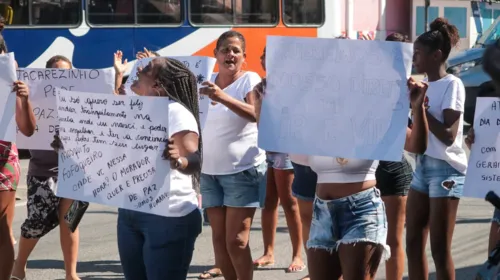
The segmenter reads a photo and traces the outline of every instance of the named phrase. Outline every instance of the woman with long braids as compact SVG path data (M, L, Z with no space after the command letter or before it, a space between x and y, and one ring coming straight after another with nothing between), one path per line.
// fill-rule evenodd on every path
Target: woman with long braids
M406 246L408 262L409 279L428 280L428 268L425 250L428 235L430 235L431 250L436 269L436 279L455 279L455 271L451 253L452 240L459 200L462 195L467 167L467 156L462 146L464 117L465 89L461 80L453 75L446 72L446 61L451 51L459 42L460 38L458 29L444 18L438 18L430 24L430 30L419 36L414 44L413 62L418 73L426 73L428 86L426 104L426 115L429 127L428 144L427 149L424 155L417 155L416 162L416 167L408 196L407 206L406 235Z
M117 231L119 252L124 274L126 280L185 280L193 254L196 239L201 232L202 223L201 214L198 208L198 199L199 183L202 159L202 142L200 134L198 94L196 79L193 73L181 62L175 59L155 58L138 73L138 79L130 86L133 92L142 96L159 96L173 100L169 105L169 142L164 152L164 157L171 162L171 174L172 178L170 186L170 198L167 205L167 217L124 209L118 209L118 227Z
M6 280L10 279L15 257L14 246L12 238L12 226L14 215L16 190L19 182L20 172L20 168L18 151L15 143L3 141L0 141L0 223L0 280ZM29 99L29 88L23 81L15 81L13 85L12 94L16 94L15 111L15 120L20 132L26 136L31 136L35 132L36 124L36 120L31 103ZM8 53L7 46L2 35L0 33L0 55Z
M486 73L492 78L493 85L495 86L495 91L484 91L476 97L495 97L500 98L500 38L493 45L488 46L483 56L483 68ZM500 241L500 210L495 208L491 224L489 238L488 255L497 245ZM471 127L468 132L467 136L465 140L467 147L468 145L469 150L474 143L475 134L474 136L474 129Z

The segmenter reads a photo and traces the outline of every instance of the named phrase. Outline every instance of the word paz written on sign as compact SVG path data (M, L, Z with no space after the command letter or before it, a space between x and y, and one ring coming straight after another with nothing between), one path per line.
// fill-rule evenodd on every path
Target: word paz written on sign
M201 84L206 81L209 80L213 73L214 68L216 63L216 59L211 57L191 56L182 56L178 57L169 57L181 61L193 73L196 78L198 90L202 87ZM127 95L135 95L135 93L130 89L134 81L137 80L137 69L142 68L148 65L153 58L150 57L138 60L133 67L128 79L127 80L125 86L125 90ZM199 99L200 125L203 129L207 116L210 101L208 97L199 94Z
M120 96L66 91L62 90L57 99L57 105L60 124L59 133L63 148L59 153L58 179L61 186L57 191L58 196L149 213L164 215L169 207L161 207L169 200L170 169L169 162L163 159L162 155L168 138L168 110L169 98L160 97Z
M263 101L259 127L259 147L267 150L287 153L351 158L400 161L403 151L409 106L406 82L411 70L412 44L389 42L285 37L269 36L267 40L267 81L266 94Z
M1 111L0 120L0 140L11 142L15 142L16 136L15 110L16 99L16 95L13 91L13 84L16 80L15 69L16 69L14 52L0 55L0 113Z
M19 148L41 150L52 150L50 143L52 142L54 133L58 130L59 125L57 112L56 99L59 90L113 94L114 88L114 69L39 69L21 68L16 71L18 79L27 83L31 91L30 97L37 123L34 135L30 137L25 136L17 130L17 144Z
M492 190L499 193L500 189L500 98L488 97L477 98L474 123L475 143L472 145L464 188L464 195L469 197L484 198L488 191Z

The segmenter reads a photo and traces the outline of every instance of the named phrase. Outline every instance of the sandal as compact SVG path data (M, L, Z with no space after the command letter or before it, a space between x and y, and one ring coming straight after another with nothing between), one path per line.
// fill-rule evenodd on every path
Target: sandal
M26 277L22 279L18 277L14 276L12 276L11 275L10 280L26 280Z
M221 277L224 275L220 272L210 272L210 269L209 271L205 271L201 274L199 275L198 279L212 279L220 277ZM19 279L17 280L21 280L23 279Z

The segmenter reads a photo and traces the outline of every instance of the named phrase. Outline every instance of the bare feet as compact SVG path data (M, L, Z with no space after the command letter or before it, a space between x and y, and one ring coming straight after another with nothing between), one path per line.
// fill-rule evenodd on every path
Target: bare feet
M263 268L265 267L274 265L275 262L274 257L275 256L271 255L267 254L269 255L264 255L253 262L255 268Z
M293 273L302 272L306 267L304 263L300 257L295 257L290 265L286 271L288 273Z

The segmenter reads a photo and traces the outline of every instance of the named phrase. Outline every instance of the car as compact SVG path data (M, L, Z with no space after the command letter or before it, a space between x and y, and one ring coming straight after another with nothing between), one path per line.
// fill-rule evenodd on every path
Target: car
M471 125L474 119L474 115L477 97L486 94L495 90L490 77L483 71L482 64L482 58L486 47L496 42L496 40L500 39L500 18L499 16L482 35L474 46L473 48L460 52L452 57L447 62L447 72L455 75L462 80L466 89L466 94L464 118L466 125Z

